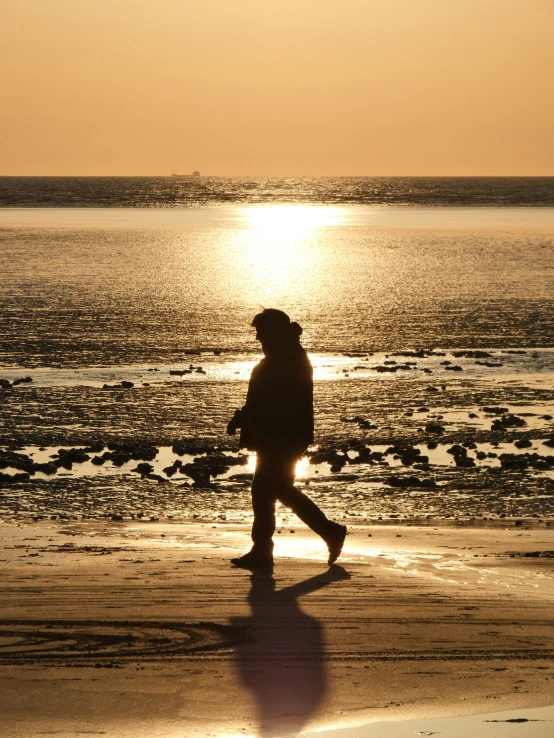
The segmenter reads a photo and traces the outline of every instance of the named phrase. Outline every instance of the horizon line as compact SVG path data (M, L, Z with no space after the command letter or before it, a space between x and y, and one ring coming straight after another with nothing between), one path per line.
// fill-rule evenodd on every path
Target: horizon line
M210 174L194 177L189 174L64 174L0 174L0 178L115 178L166 178L170 179L175 177L191 179L228 178L292 179L336 179L369 178L373 179L384 178L390 179L397 178L422 178L455 178L459 179L470 178L478 179L483 178L554 178L554 173L550 174L412 174L345 174L335 175L331 174L317 175L290 175L254 174Z

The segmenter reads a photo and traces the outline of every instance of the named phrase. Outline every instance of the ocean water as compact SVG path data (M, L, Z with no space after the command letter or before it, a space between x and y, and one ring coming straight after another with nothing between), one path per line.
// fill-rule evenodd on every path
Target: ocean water
M334 505L348 504L367 516L420 516L432 509L434 517L554 514L554 473L550 467L507 468L498 461L499 453L550 453L544 444L554 433L554 329L554 179L442 180L185 180L165 178L0 178L0 212L0 376L11 384L0 391L0 450L44 447L55 455L59 447L146 442L166 451L179 440L210 452L219 446L237 452L236 442L224 435L228 416L243 403L249 371L260 355L250 322L263 307L280 307L304 327L303 341L315 366L316 430L319 446L351 457L337 470L329 456L306 477L315 497L342 490ZM353 464L361 443L380 452L392 444L410 444L422 451L434 437L427 424L443 424L438 450L415 472L452 492L438 501L435 491L397 490L394 500L387 495L387 481L392 471L414 476L414 463ZM180 511L248 508L244 479L227 483L227 474L220 476L219 500L181 503ZM41 483L51 496L62 478L36 474L31 488L22 480L25 500L5 507L37 513L32 498ZM454 443L474 443L475 468L460 468L446 450ZM498 404L521 419L493 430L495 416L482 409ZM128 464L117 488L128 491L141 482ZM477 460L476 452L492 453L499 443L495 461ZM473 486L472 498L460 490L469 478ZM79 484L77 468L62 473ZM34 381L11 386L12 381L29 376ZM515 494L523 483L529 494Z
M363 204L421 206L554 206L554 177L331 177L305 178L185 177L0 177L0 206L33 207L194 207L232 203Z
M554 209L468 208L407 210L344 206L237 205L230 207L181 210L107 209L5 209L0 211L0 242L1 304L4 326L0 340L0 360L4 366L54 367L171 362L185 351L213 349L240 354L257 353L250 325L252 317L265 306L284 309L305 328L304 343L311 352L382 351L419 347L550 347L552 343Z

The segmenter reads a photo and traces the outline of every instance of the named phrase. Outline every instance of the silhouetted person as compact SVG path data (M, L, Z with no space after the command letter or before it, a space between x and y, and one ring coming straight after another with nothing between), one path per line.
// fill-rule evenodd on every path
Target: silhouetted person
M299 341L302 329L298 323L292 323L283 311L267 309L254 317L252 324L256 329L256 337L261 343L265 358L254 367L251 375L245 406L237 411L228 425L227 431L231 436L240 427L240 447L255 451L257 455L256 468L252 485L252 498L254 517L251 551L239 558L231 559L234 565L246 568L270 567L273 563L273 536L275 529L275 504L277 500L292 510L302 521L323 538L329 550L328 564L332 564L340 556L346 533L346 526L330 521L316 504L294 486L296 464L313 440L313 373L311 363Z

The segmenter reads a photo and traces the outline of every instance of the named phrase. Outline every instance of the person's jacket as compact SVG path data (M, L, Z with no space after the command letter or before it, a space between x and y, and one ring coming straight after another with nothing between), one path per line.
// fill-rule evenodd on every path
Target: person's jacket
M253 369L249 384L246 402L240 413L240 447L255 451L280 451L294 453L301 455L314 440L313 405L313 372L311 364L305 351L299 344L277 355L265 357Z

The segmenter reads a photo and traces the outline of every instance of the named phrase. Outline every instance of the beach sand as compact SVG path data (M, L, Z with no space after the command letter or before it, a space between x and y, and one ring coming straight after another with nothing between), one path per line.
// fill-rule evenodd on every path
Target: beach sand
M97 521L63 522L50 520L27 525L7 521L1 526L0 735L10 737L104 735L122 738L144 736L286 736L314 730L336 729L376 722L489 713L554 704L554 530L545 525L490 528L403 526L351 526L340 565L328 569L321 542L301 525L282 526L276 538L276 562L273 578L230 567L229 558L248 547L248 528L244 525L163 522L123 523Z

